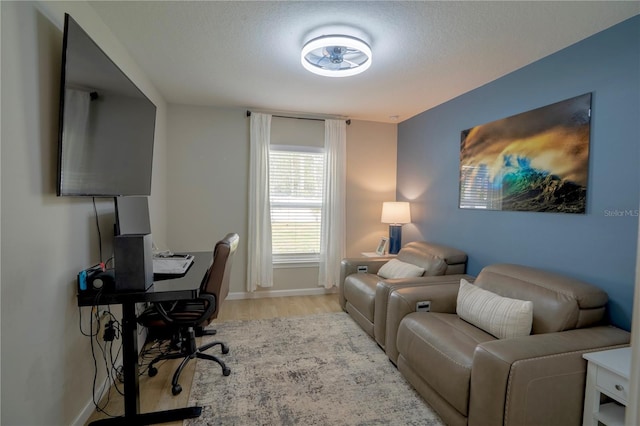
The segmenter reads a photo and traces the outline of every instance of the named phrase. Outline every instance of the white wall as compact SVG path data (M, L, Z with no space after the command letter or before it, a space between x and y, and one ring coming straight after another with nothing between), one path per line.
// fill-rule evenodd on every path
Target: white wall
M2 352L1 379L2 425L68 425L81 420L93 410L90 400L94 369L89 339L81 335L79 328L79 310L76 303L76 273L98 261L98 240L91 199L55 196L59 94L63 17L64 12L69 12L156 104L158 109L154 165L152 205L153 232L163 236L166 219L163 213L166 151L164 129L165 103L132 59L85 2L11 2L1 1L0 5L2 50L1 202L1 326ZM113 218L113 201L98 200L97 205L103 232L105 258L110 256ZM82 308L85 331L90 308Z
M347 257L358 257L363 252L371 252L375 250L381 237L388 236L388 225L381 223L381 214L383 201L396 201L396 164L397 142L397 125L382 123L351 120L351 125L347 127L347 157L348 161L347 174L347 210L346 214L347 226Z
M239 247L234 260L230 283L231 291L244 291L246 257L248 170L249 157L248 144L249 131L248 122L242 110L174 105L169 105L167 118L168 140L168 216L168 238L163 246L174 251L211 251L216 242L230 232L237 232L241 238Z
M239 232L241 241L232 272L230 290L236 297L245 292L247 240L249 153L249 121L244 110L178 105L171 104L168 110L169 179L168 234L167 246L172 250L211 250L213 243L230 231ZM360 252L374 250L380 237L388 234L387 226L380 223L382 201L395 200L396 125L361 121L353 121L347 128L347 255L359 256ZM258 295L294 294L317 290L317 267L275 268L274 273L274 288L257 290ZM299 139L307 126L318 126L317 122L273 118L274 137L282 142Z

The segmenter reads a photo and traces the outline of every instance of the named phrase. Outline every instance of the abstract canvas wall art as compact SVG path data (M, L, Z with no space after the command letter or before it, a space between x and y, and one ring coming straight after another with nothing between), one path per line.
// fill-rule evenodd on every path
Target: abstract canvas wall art
M591 110L591 93L579 96L462 131L460 146L460 185L459 208L471 209L572 213L582 214L586 212L587 181L588 173Z

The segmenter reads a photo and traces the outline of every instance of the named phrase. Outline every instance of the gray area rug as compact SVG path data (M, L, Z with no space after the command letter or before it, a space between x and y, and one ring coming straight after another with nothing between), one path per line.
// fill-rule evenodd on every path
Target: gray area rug
M248 321L233 321L217 324L218 335L204 338L206 342L219 338L230 345L230 353L221 357L232 370L231 376L223 377L217 364L198 359L189 404L203 406L201 418L185 421L185 425L439 425L444 423L404 379L373 340L344 312L298 317ZM210 351L219 354L219 348Z

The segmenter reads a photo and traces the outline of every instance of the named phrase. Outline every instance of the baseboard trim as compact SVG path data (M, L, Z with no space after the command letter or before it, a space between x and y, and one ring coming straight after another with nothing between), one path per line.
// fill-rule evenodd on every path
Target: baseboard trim
M330 289L320 288L301 289L281 290L264 290L253 292L233 292L228 294L226 300L258 299L263 298L285 297L294 296L301 296L320 295L333 294L338 291L335 287Z
M90 400L72 423L73 426L81 426L85 425L90 417L94 412L96 408L92 400Z
M77 426L82 426L86 424L89 419L93 414L96 410L93 400L93 395L81 411L76 418L72 423L72 425ZM104 389L109 390L113 386L113 382L110 377L106 377L101 385L96 386L95 390ZM118 357L116 361L116 368L121 366L122 362L121 357Z
M96 410L92 395L89 400L72 423L73 426L84 426ZM144 348L144 346L148 332L148 330L144 327L138 326L138 354L140 354ZM94 390L94 394L98 394L101 389L105 389L105 392L109 392L114 383L112 375L104 378L102 384L96 386ZM114 368L118 369L122 367L122 353L116 358ZM105 366L103 365L97 368L102 368Z

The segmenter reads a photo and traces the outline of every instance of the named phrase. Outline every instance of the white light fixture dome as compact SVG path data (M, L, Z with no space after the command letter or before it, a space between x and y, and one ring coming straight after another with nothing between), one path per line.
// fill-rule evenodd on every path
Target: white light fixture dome
M358 38L342 35L329 35L316 38L306 43L301 52L301 62L304 67L311 72L319 75L331 77L344 77L351 76L362 73L371 66L372 54L371 49L368 44Z

